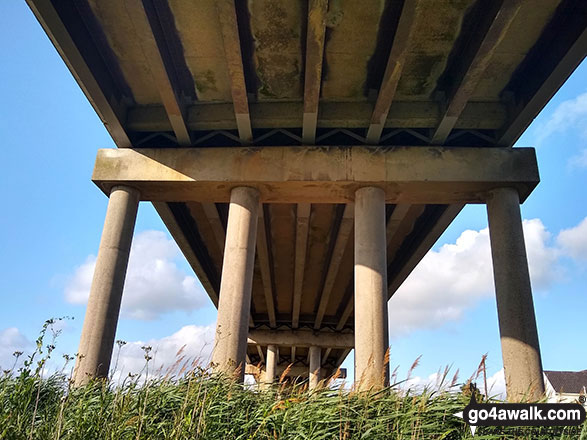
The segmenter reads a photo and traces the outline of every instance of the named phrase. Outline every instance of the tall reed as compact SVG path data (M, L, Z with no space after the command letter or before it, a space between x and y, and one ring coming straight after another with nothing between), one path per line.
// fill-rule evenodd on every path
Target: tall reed
M472 438L468 427L452 414L462 410L469 400L467 393L445 391L457 383L456 377L449 381L447 368L441 375L436 389L412 390L401 389L402 380L379 392L359 393L342 386L334 387L332 383L310 393L305 384L288 385L284 378L272 388L265 390L241 385L226 377L215 375L198 363L190 362L190 370L180 375L168 371L159 375L149 372L149 377L131 376L117 380L96 380L81 388L72 388L69 375L64 373L65 368L47 377L42 374L54 348L54 341L45 346L44 339L52 326L49 322L44 326L35 351L21 368L6 370L0 380L0 439L49 439L53 440L86 439L244 439L451 439ZM480 428L476 437L480 439L587 439L587 427L568 428ZM149 367L149 350L146 350L145 375ZM484 361L478 371L484 373ZM23 353L17 353L14 358L19 359ZM487 398L479 393L480 400Z

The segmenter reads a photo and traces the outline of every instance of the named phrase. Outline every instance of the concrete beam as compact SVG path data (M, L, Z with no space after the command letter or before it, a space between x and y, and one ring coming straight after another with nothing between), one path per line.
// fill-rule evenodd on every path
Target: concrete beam
M275 329L276 325L276 313L273 288L274 284L274 276L270 256L270 250L268 246L268 234L269 230L266 226L266 221L262 204L259 208L258 230L257 237L257 256L262 278L263 289L270 326Z
M302 131L303 144L314 144L317 124L320 92L320 88L322 77L322 67L324 55L324 49L326 29L326 21L328 10L328 0L310 0L308 10L308 21L306 41L306 55L304 87L304 109Z
M451 80L445 91L446 96L442 116L432 138L432 144L441 145L445 142L470 99L473 95L480 80L484 77L487 67L491 62L500 42L508 31L522 5L522 0L509 0L501 2L488 2L489 7L484 8L472 35L468 39L466 47L448 71L447 75Z
M386 237L388 245L390 240L395 234L400 227L404 218L408 213L412 205L406 204L398 204L395 205L392 213L386 224Z
M406 63L406 59L409 52L409 47L414 29L414 24L417 13L418 0L404 0L400 17L393 37L393 41L381 86L373 112L367 133L366 140L368 144L378 144L390 110L403 69Z
M337 365L341 365L350 353L351 349L345 349L342 353L337 360L335 364Z
M198 232L201 238L202 243L207 250L209 256L216 268L221 268L222 266L224 247L224 238L222 241L218 240L216 231L213 225L212 221L206 213L203 205L207 205L216 206L213 204L203 204L196 202L188 202L184 204L189 214L197 224Z
M219 249L221 254L223 255L226 235L223 225L218 212L216 205L212 203L203 203L202 208L206 216L211 227Z
M279 364L276 368L276 376L281 376L288 367L289 370L285 377L308 377L309 370L307 366L287 364ZM347 369L345 368L334 369L329 367L322 367L320 370L320 376L327 379L330 376L335 374L337 370L341 371L337 377L339 379L347 379ZM245 374L254 375L258 375L265 379L265 369L256 365L247 364L245 370Z
M369 102L321 102L317 125L322 128L356 128L369 126L373 111L373 104ZM432 128L437 125L440 115L438 103L421 101L401 101L393 100L385 124L385 128ZM250 113L257 126L267 128L300 128L303 122L304 103L300 102L249 102ZM188 118L187 123L190 130L227 130L238 129L232 103L199 102L188 108ZM473 101L468 103L456 124L455 128L464 129L499 129L506 123L508 114L506 104L495 102L477 102ZM126 127L133 131L149 132L172 131L172 127L167 117L163 106L151 105L147 106L137 106L129 109Z
M385 148L357 147L334 148L316 147L291 147L151 149L103 149L98 152L92 180L107 193L114 185L129 185L139 189L143 200L160 201L172 201L229 202L231 189L237 186L250 186L258 188L262 202L348 203L353 201L355 191L362 186L374 186L384 189L386 203L425 203L440 204L463 203L484 203L489 190L505 186L517 188L521 200L525 199L539 182L538 168L534 148L503 149L499 148L401 147Z
M532 49L528 53L507 86L502 93L511 93L516 98L509 111L510 119L504 125L505 130L496 144L500 146L512 146L567 79L585 58L585 48L587 44L587 29L585 22L587 14L584 0L566 0L561 2L544 31Z
M326 361L330 355L332 348L326 348L322 357L321 355L321 363L324 364L326 363Z
M187 110L181 101L182 92L173 81L173 67L169 65L168 57L164 57L163 52L167 50L161 28L161 24L155 4L141 0L128 0L125 5L132 23L136 40L140 43L162 101L179 146L190 146L192 142L186 122L187 116Z
M345 349L354 347L354 337L353 333L316 332L308 330L266 330L252 329L249 331L248 344L263 345L261 346L271 345L305 347L317 346L324 347L329 347L335 349Z
M352 312L354 308L354 297L351 297L347 302L343 311L341 314L338 322L336 328L337 331L342 330L342 329L346 324L351 315Z
M297 328L299 324L299 319L301 303L303 283L305 270L305 264L307 249L309 221L311 210L311 205L307 203L298 203L296 211L296 228L295 257L294 280L294 285L292 307L292 328Z
M418 219L425 212L425 205L411 205L404 213L402 207L407 205L397 205L400 206L399 212L394 211L386 227L387 253L388 262L392 262L404 241L413 230Z
M252 140L252 132L247 95L239 34L237 15L234 0L216 0L216 4L219 22L222 35L224 51L230 80L230 85L235 117L240 139L243 144L249 144Z
M352 233L354 221L354 204L350 203L345 206L343 215L330 261L328 267L324 285L320 296L320 300L315 319L314 328L316 330L320 329L325 314L329 303L330 298L344 253L348 240Z

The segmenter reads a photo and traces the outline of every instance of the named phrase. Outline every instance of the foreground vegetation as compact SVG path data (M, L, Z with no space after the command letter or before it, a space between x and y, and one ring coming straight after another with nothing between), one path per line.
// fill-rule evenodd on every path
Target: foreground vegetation
M6 370L0 381L0 439L273 439L449 439L472 438L468 427L452 414L462 410L469 400L467 393L429 392L412 393L400 392L395 386L375 394L360 394L341 387L335 389L326 387L315 393L308 392L304 384L294 386L281 382L268 392L245 387L225 378L211 375L207 370L179 357L176 366L184 370L190 365L190 372L145 380L144 376L131 376L119 381L98 381L77 389L71 388L68 376L61 371L43 379L43 372L54 345L43 346L42 336L37 343L37 352L28 358L23 367L15 371ZM475 439L587 439L587 426L570 428L480 428ZM148 365L150 351L146 348L146 361Z

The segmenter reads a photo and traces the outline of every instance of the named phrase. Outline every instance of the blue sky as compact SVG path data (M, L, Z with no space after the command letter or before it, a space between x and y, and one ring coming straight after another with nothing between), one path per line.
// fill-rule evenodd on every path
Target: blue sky
M98 247L107 201L90 179L97 148L115 147L103 126L24 1L0 2L0 79L2 154L0 181L3 196L0 220L0 288L3 300L0 310L0 366L6 368L12 361L12 352L19 348L29 349L45 319L66 315L75 317L64 326L57 351L75 354L85 311L84 302L93 259ZM587 316L587 223L587 172L587 63L582 64L528 129L516 145L536 147L542 182L522 207L525 226L544 367L550 370L587 370L584 321ZM472 374L484 353L488 353L488 373L498 378L502 363L488 244L485 206L468 206L441 238L420 266L390 302L391 366L400 365L400 378L418 356L423 355L413 381L422 383L441 366L450 365L461 370L463 379ZM162 359L187 342L193 345L192 353L205 355L209 349L216 311L202 293L189 267L172 242L150 203L140 203L134 246L141 249L133 254L117 338L130 341L122 356L128 367L140 365L139 340L159 345ZM146 295L148 305L142 308L137 299L139 294ZM168 293L165 303L160 301L162 291ZM345 365L352 368L352 358Z

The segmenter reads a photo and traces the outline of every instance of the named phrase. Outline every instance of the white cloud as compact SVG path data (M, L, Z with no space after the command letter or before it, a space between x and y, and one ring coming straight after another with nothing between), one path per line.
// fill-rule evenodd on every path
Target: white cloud
M587 149L583 149L580 153L576 155L571 157L569 160L568 165L571 169L578 168L587 168Z
M587 137L587 92L572 99L567 100L558 105L548 120L543 124L538 127L537 132L539 142L545 139L556 132L561 133L573 128L577 129L583 137Z
M506 390L504 370L503 368L497 372L493 375L487 379L488 385L488 392L489 396L495 398L503 400L507 399L506 398Z
M199 308L205 305L207 301L207 296L196 278L188 275L178 268L175 260L181 257L180 251L174 241L160 231L143 231L134 237L130 255L122 303L122 315L130 318L146 320L154 319L167 312L178 310L191 310ZM96 258L90 255L83 264L77 268L67 284L65 290L65 297L68 302L76 304L87 304Z
M391 336L396 336L419 328L435 328L461 318L466 310L474 305L482 298L488 297L494 293L489 231L485 228L479 231L468 230L463 232L454 244L445 244L437 251L430 251L424 258L388 303ZM523 221L531 277L534 289L546 288L557 276L557 262L558 250L548 245L550 234L539 219Z
M400 384L400 390L406 391L410 391L413 393L421 393L425 389L431 391L436 391L437 387L439 373L431 373L428 377L416 376L408 378L406 381Z
M529 270L533 288L540 290L548 288L553 282L561 277L561 270L557 263L560 252L558 248L548 245L551 240L551 235L546 228L540 219L523 220L524 237L528 256Z
M556 240L564 253L576 259L580 259L587 260L587 216L577 226L567 229L561 231Z
M0 369L5 370L11 369L15 363L16 358L14 355L15 352L23 352L23 353L18 360L16 367L20 366L27 355L32 351L33 345L19 330L18 328L12 327L0 331Z
M445 371L441 371L431 374L426 377L420 376L416 376L409 378L404 382L399 385L399 390L403 392L419 393L426 389L433 392L459 392L463 385L469 378L458 375L455 381L455 373L449 370ZM503 368L491 376L487 377L487 391L489 397L502 400L506 400L506 391L504 371ZM481 374L476 378L473 377L473 381L481 393L485 395L485 383Z
M145 367L146 363L145 352L142 347L151 347L149 354L152 358L149 362L149 377L179 374L184 365L189 370L195 365L207 367L210 361L214 342L215 324L205 326L187 325L171 335L158 339L153 339L145 341L136 341L128 342L120 348L115 345L111 366L113 373L113 379L117 382L127 377L129 373L145 375Z
M418 376L410 377L404 382L400 384L399 389L403 391L409 391L413 393L420 393L425 390L435 392L458 391L460 386L458 375L454 381L456 373L449 370L433 373L426 377Z

